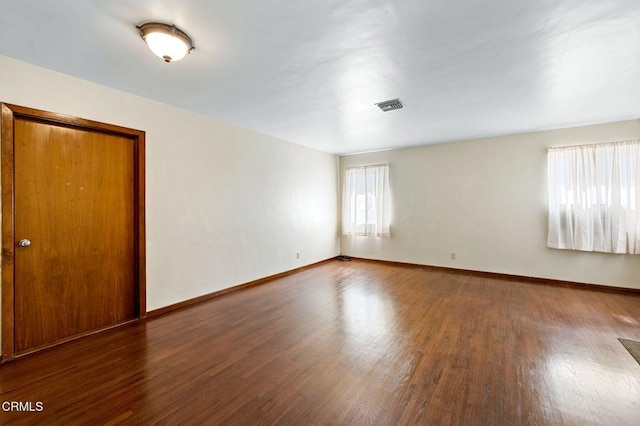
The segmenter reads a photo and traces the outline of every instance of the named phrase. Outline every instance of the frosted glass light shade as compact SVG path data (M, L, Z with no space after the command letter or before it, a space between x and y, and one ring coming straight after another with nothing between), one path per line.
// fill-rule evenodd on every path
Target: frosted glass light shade
M170 62L180 60L189 53L194 47L190 37L185 33L172 25L150 22L137 27L141 36L145 41L152 52L166 62Z

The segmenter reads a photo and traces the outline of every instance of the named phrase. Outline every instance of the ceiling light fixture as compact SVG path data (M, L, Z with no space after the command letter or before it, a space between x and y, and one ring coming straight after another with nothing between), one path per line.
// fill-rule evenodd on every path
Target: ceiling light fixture
M141 36L152 52L166 62L170 62L180 60L194 49L193 43L190 37L184 32L173 25L155 22L149 22L138 26L137 27Z

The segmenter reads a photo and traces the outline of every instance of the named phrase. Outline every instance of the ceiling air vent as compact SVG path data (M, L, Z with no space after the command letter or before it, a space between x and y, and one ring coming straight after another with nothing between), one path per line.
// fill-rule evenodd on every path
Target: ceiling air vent
M400 100L396 98L396 99L389 100L381 102L374 104L376 105L384 112L386 112L403 108L403 105Z

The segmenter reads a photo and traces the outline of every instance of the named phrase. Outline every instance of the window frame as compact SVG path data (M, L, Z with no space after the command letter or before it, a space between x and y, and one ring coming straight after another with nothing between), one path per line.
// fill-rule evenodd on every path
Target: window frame
M388 163L346 166L343 171L342 200L342 236L365 236L390 237L391 206L390 175L390 168ZM369 171L375 172L373 176L367 175ZM374 183L375 189L371 189L371 183ZM356 172L355 176L349 175ZM374 178L375 183L370 181ZM358 200L359 196L363 198Z

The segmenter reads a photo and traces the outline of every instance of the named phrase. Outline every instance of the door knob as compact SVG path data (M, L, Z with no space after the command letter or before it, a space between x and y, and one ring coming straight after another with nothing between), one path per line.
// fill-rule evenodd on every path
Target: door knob
M28 239L23 239L19 241L18 244L19 247L27 247L31 245L31 241Z

